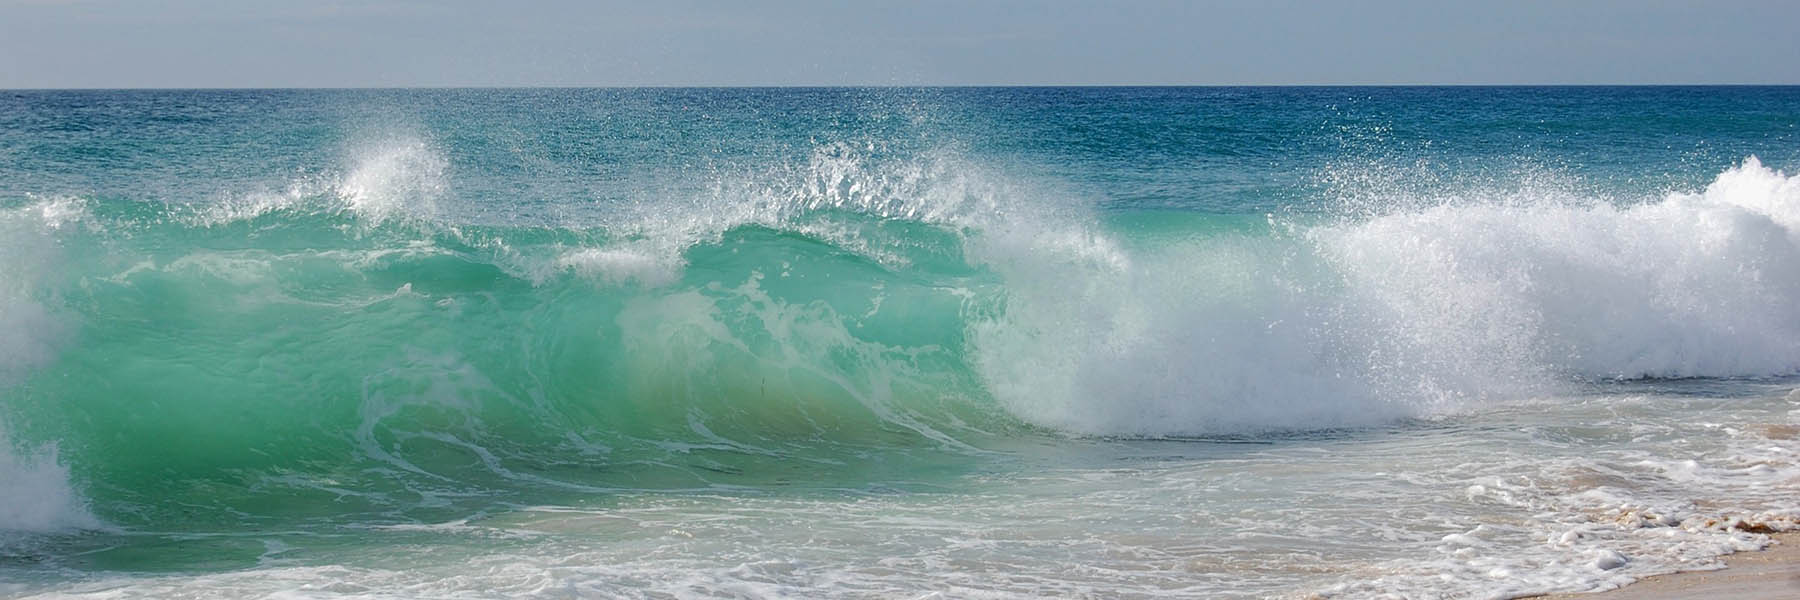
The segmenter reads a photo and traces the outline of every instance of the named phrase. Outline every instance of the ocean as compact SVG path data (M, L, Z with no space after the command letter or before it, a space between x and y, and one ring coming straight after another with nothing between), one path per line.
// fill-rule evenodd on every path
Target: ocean
M1649 574L1708 567L1800 524L1800 87L913 88L0 91L0 596L18 598L1495 598L1614 587Z

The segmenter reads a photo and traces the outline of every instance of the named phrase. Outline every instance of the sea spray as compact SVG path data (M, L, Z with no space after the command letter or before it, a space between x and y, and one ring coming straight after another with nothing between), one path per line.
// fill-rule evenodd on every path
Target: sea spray
M1479 374L1501 368L1516 380L1529 380L1533 371L1585 378L1610 378L1785 375L1800 370L1800 306L1788 301L1800 292L1800 231L1794 228L1800 204L1794 178L1768 169L1753 158L1723 173L1701 194L1675 193L1657 201L1620 207L1600 200L1570 201L1497 198L1503 202L1447 205L1314 229L1309 234L1350 283L1345 293L1386 313L1378 325L1418 348L1417 359L1443 361L1448 371Z
M60 254L53 236L58 231L78 224L85 215L85 203L72 197L38 199L24 206L0 210L0 300L0 394L16 393L14 389L30 371L52 363L65 335L64 327L52 307L57 297L43 289L49 271L54 270ZM9 411L0 410L0 557L11 551L22 533L47 533L99 526L97 520L87 511L85 499L74 489L68 468L60 461L55 443L27 444L12 439Z
M10 546L20 541L19 534L39 534L98 528L102 525L88 510L86 500L74 488L69 470L60 460L56 446L23 447L15 443L4 428L0 428L0 481L5 483L0 489L0 558L10 550Z
M429 142L408 136L371 142L356 149L351 160L355 166L335 183L335 195L347 209L355 212L365 224L374 226L394 217L427 220L436 216L438 202L445 192L445 180L448 163Z
M56 288L46 289L44 280L55 268L61 254L54 237L59 230L77 226L85 214L86 204L77 198L57 197L34 200L20 207L0 209L0 259L0 309L0 387L12 384L28 370L51 360L63 334L63 325L54 313Z

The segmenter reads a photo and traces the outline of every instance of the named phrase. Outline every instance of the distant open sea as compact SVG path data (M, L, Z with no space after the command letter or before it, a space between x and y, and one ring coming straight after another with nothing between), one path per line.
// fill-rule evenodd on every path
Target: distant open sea
M1800 520L1800 87L923 88L0 91L0 598L1494 598L1614 587L1649 574L1708 567Z

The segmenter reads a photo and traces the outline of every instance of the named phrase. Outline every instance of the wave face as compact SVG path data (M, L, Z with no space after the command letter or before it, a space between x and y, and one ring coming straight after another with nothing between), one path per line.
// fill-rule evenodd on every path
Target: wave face
M878 164L840 145L822 147L781 181L755 181L608 225L577 227L448 225L428 208L442 160L414 141L367 154L341 177L296 184L291 195L255 196L198 208L54 198L12 210L11 227L27 229L9 280L27 283L9 296L9 368L38 367L38 376L11 397L24 420L108 442L105 479L149 495L173 473L277 472L329 490L315 464L420 481L512 480L577 490L618 485L609 474L560 477L556 470L595 468L673 486L708 485L707 472L737 473L758 456L840 463L859 449L955 450L1035 428L1096 435L1179 436L1365 426L1464 409L1487 398L1519 397L1571 378L1760 377L1800 370L1800 258L1800 182L1749 159L1703 189L1633 206L1518 195L1351 219L1214 218L1177 215L1115 216L1017 201L1032 193L949 155ZM665 470L672 455L715 456Z
M0 530L27 532L175 527L204 531L449 521L636 490L686 491L932 489L984 465L982 457L1073 439L1265 438L1475 415L1523 399L1561 396L1598 381L1785 377L1800 366L1800 179L1750 156L1641 191L1641 166L1594 176L1475 152L1442 156L1393 128L1311 130L1290 159L1311 167L1280 175L1245 166L1228 181L1206 166L1184 176L1169 164L1236 164L1275 154L1282 120L1254 110L1226 129L1197 128L1165 105L1165 122L1086 138L1099 149L1040 140L1086 127L1079 100L1039 122L971 124L968 103L941 115L915 98L831 97L840 113L804 113L767 132L738 122L736 136L700 121L664 140L615 129L601 140L564 136L561 128L600 127L521 91L473 113L435 96L376 97L372 114L288 114L297 132L334 119L374 123L294 153L287 138L202 110L160 157L52 146L2 175L37 186L0 204L0 498ZM605 97L644 111L643 129L693 97ZM544 107L529 137L507 127L515 103ZM1138 91L1106 109L1140 116L1166 92ZM101 159L121 181L99 181L66 166ZM249 156L196 162L191 155L236 144ZM1482 149L1481 126L1449 138ZM1156 137L1219 135L1213 146ZM427 117L393 118L398 102ZM720 114L751 110L712 98Z

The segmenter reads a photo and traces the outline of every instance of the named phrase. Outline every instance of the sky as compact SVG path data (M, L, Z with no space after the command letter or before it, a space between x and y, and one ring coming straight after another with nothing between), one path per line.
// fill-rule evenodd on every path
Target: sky
M582 86L1558 84L1800 84L1800 0L1625 1L1605 0L1412 1L1061 1L691 1L243 0L0 0L0 88Z

